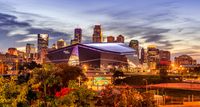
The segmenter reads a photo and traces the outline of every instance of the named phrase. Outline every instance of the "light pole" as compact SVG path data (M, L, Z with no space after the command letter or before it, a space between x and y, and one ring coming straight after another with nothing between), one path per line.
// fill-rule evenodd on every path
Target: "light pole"
M142 79L145 81L145 85L146 91L147 93L147 86L148 84L147 79Z
M4 64L3 60L0 60L1 67L0 68L1 74L4 74L5 71Z
M79 88L81 85L81 77L80 76L78 77L79 83Z
M3 66L0 67L1 74L3 74ZM0 60L0 64L2 65L2 60Z
M18 69L18 59L16 59L15 63L16 61L16 72Z

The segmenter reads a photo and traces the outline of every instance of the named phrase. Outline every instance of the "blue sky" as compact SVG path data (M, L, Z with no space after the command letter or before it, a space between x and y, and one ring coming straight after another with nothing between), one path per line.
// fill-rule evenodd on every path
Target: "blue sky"
M132 39L138 39L140 43L140 46L145 47L151 44L155 44L161 49L171 51L173 56L177 56L183 54L187 54L200 60L200 46L199 42L200 38L200 16L199 12L200 8L200 0L0 0L0 51L5 52L10 47L16 47L23 50L26 43L36 43L37 38L36 33L46 33L50 34L50 45L60 38L64 39L69 43L73 35L73 29L80 26L83 30L83 38L84 42L90 42L93 30L93 26L96 24L102 24L103 32L104 37L111 35L116 36L120 34L124 35L127 43Z

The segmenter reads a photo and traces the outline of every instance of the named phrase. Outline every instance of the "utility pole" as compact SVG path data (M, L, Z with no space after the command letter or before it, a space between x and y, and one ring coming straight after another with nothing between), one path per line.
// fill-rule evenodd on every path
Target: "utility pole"
M146 93L148 90L147 84L148 85L147 79L143 79L145 82Z
M79 83L79 88L81 85L81 77L80 76L78 77Z

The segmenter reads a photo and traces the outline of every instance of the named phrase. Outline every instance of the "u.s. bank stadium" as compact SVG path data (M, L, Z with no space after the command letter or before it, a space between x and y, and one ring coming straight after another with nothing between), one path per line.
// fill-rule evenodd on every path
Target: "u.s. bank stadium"
M99 69L104 69L112 67L136 67L140 64L139 63L138 57L134 49L131 48L122 43L91 43L89 44L77 44L69 46L55 50L49 51L47 55L48 62L58 63L63 62L65 62L69 64L70 65L78 65L83 66L81 65L86 65L90 68Z
M76 44L54 50L48 52L47 57L47 62L58 63L66 63L66 64L79 66L85 68L87 68L87 76L92 78L93 84L91 85L96 85L94 84L95 82L93 81L104 81L104 82L97 82L96 86L101 86L101 84L107 84L111 82L111 75L108 71L109 69L114 68L118 68L126 70L132 68L138 67L139 65L139 60L137 54L135 50L122 43L91 43L89 44ZM109 81L105 82L107 80Z

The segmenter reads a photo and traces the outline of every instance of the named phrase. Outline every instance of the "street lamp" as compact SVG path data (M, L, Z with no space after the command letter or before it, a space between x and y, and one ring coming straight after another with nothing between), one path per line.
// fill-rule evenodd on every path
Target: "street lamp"
M88 67L85 63L82 67L84 73L86 73L88 71Z
M146 91L147 93L147 87L148 83L147 79L142 79L145 81L145 85Z
M79 88L81 85L81 77L80 76L78 77L79 83Z
M18 69L18 61L19 63L18 59L15 60L16 64L16 72Z
M0 59L1 68L0 66L1 70L1 74L4 74L5 72L5 68L4 63L5 65L3 58L1 61Z
M0 67L1 73L2 75L3 73L3 66L2 66ZM0 64L2 64L3 65L2 60L0 60Z

